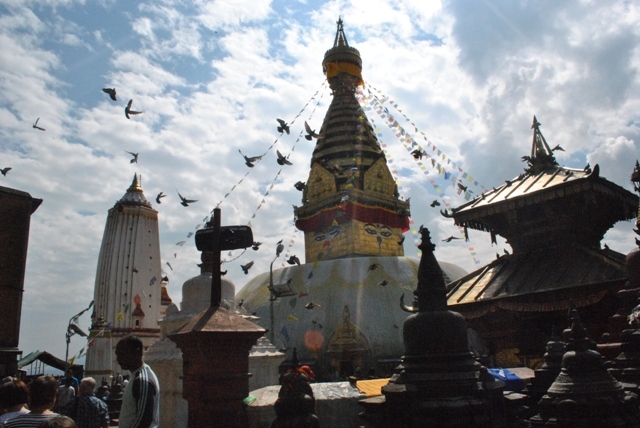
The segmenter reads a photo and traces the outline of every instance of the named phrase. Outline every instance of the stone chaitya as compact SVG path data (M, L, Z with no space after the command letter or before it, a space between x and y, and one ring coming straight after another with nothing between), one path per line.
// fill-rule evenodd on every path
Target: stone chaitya
M373 427L500 427L504 422L503 416L492 411L493 407L489 392L483 389L479 381L480 366L469 350L466 321L459 313L447 309L445 282L433 252L436 246L431 243L428 230L421 227L422 241L419 248L423 251L418 274L418 286L414 293L415 299L413 308L403 306L407 311L415 312L405 320L403 331L405 354L400 365L387 386L382 389L383 396L360 401L365 408L365 417Z

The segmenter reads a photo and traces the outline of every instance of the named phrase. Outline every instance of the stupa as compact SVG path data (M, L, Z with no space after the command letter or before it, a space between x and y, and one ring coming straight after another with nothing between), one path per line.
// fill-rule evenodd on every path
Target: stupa
M94 293L94 307L90 337L91 345L88 349L86 363L86 374L97 379L121 372L115 356L115 347L119 339L129 334L136 334L142 341L146 349L161 336L158 321L161 313L162 299L162 281L158 221L158 213L146 199L137 174L135 174L131 184L122 198L109 210L98 260Z
M405 257L402 238L409 225L410 202L401 199L377 137L356 97L356 90L362 82L362 61L358 50L350 46L344 32L342 20L338 20L334 46L325 53L322 64L333 98L321 126L311 160L309 176L302 188L302 205L294 208L296 227L305 233L305 263L254 276L236 296L248 313L255 313L260 319L259 324L269 330L269 339L281 349L288 349L288 359L295 347L302 364L313 364L318 380L343 378L354 374L359 367L365 373L375 369L377 375L391 374L404 350L401 327L405 317L397 303L400 295L412 293L418 268L418 259ZM465 274L464 270L452 264L440 263L447 282Z

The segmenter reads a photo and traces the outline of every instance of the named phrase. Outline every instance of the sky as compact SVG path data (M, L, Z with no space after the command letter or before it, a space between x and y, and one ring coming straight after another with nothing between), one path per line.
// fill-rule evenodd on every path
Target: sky
M441 241L461 231L429 205L435 199L455 207L467 200L426 158L422 169L387 124L389 112L448 171L468 186L472 197L524 172L521 156L530 154L533 114L551 147L559 144L566 150L555 152L558 163L574 169L599 163L601 175L632 192L629 177L637 158L640 138L640 50L640 5L631 1L419 0L290 1L246 0L222 1L0 0L0 168L13 168L0 179L0 186L21 190L44 201L31 218L19 347L25 354L42 349L64 358L66 324L92 301L97 261L108 210L123 196L135 173L140 174L146 197L158 211L162 261L170 296L179 304L183 281L199 274L199 256L192 235L217 205L221 208L222 225L250 224L261 249L223 253L224 269L239 291L252 276L267 271L279 239L304 262L303 235L293 227L293 205L301 205L301 195L292 184L307 180L314 143L303 138L304 120L318 131L331 98L321 67L324 52L333 46L338 17L342 17L348 43L359 50L363 60L364 104L379 101L388 112L368 110L403 198L410 198L413 224L404 244L406 256L416 256L414 233L421 224L430 228L437 258L473 271L510 247L501 239L492 247L488 234L470 230L470 240ZM635 247L631 222L620 222L602 240L615 250L625 254ZM74 355L87 343L83 337L73 336L68 354ZM250 171L238 150L249 156L265 155ZM291 135L278 133L276 117L291 123ZM275 150L289 156L292 166L277 165ZM144 112L127 119L123 109L132 98L132 109ZM118 101L112 101L101 89L116 87ZM181 207L177 192L197 203ZM89 329L89 312L80 318L81 328ZM239 266L255 261L247 276ZM154 201L159 191L167 195L159 205ZM131 163L129 152L139 153L138 163ZM44 132L32 127L37 118ZM285 265L283 255L273 267Z

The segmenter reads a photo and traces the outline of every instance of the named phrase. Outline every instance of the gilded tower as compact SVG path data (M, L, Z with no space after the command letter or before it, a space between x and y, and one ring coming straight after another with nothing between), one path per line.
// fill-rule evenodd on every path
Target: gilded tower
M409 202L399 199L398 191L375 133L356 97L357 88L362 84L362 61L358 50L349 46L343 30L342 19L337 21L337 31L333 47L326 52L322 63L333 97L321 127L311 161L311 170L303 192L303 203L301 207L294 207L297 228L305 233L305 254L307 263L322 260L367 256L403 256L402 233L408 229Z
M134 175L133 181L123 197L109 210L98 260L94 293L95 309L92 317L91 342L87 354L86 370L89 375L110 375L121 371L116 361L114 350L118 340L129 334L135 334L143 341L145 349L160 337L159 320L162 308L162 283L158 220L158 213L146 199L138 177Z

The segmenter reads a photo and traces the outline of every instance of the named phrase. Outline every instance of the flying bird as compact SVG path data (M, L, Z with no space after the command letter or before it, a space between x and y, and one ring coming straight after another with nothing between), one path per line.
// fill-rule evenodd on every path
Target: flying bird
M315 131L311 129L307 122L305 121L304 125L307 133L307 135L305 135L305 138L310 141L314 138L318 139L323 138L323 135L315 133Z
M388 285L389 282L387 280L383 280L379 282L378 285L383 286L383 287L387 285Z
M467 191L467 186L462 185L461 183L457 183L458 188L463 191Z
M162 193L164 192L160 192L156 197L156 199L155 199L158 204L161 204L161 198L163 198L167 196Z
M9 167L4 167L6 168L0 169L0 173L1 172L3 176L7 176L5 175L13 168Z
M116 89L114 88L103 88L102 91L108 94L113 101L117 101L116 96Z
M33 125L31 126L35 129L42 130L40 131L45 131L45 128L43 128L37 125L39 120L39 118L37 118L37 119Z
M378 268L382 269L383 268L382 265L381 265L377 263L374 263L370 265L368 269L370 271L376 270Z
M125 108L125 115L127 119L130 119L129 115L135 115L143 113L142 111L137 111L131 110L131 108L133 100L131 98Z
M255 261L252 261L244 265L241 265L241 267L243 271L245 274L246 276L248 273L250 268L253 266L254 262Z
M293 185L298 191L303 191L305 188L307 183L299 181Z
M413 151L412 150L411 155L417 160L421 160L423 156L423 152L417 149Z
M238 149L239 153L244 157L245 161L245 163L248 167L253 168L254 166L253 162L256 162L262 158L262 156L259 156L249 157L245 155Z
M133 267L132 270L133 273L138 273L138 269L135 267Z
M318 307L316 308L321 308L321 305L310 302L311 303L307 303L305 306L306 309L310 309L308 310Z
M430 205L432 207L440 206L441 205L438 200L433 200Z
M227 270L223 271L220 272L221 276L225 276L227 274Z
M293 165L287 158L289 157L287 156L288 157L283 156L278 150L276 151L277 155L277 163L280 165Z
M442 240L442 242L450 242L455 239L463 239L458 237L452 236L451 236L447 238Z
M262 242L257 242L257 241L252 243L252 247L251 247L254 251L258 251L258 250L260 246L261 244L262 246Z
M181 200L181 205L187 207L189 203L194 203L198 201L199 200L190 200L184 197L178 192L178 194Z
M299 265L301 264L299 259L296 255L292 255L287 261L288 264L292 265L296 264Z
M555 147L551 149L552 153L554 151L565 151L560 145L556 145Z
M277 127L278 132L282 133L285 132L288 134L290 134L290 129L287 123L281 119L277 118L279 119L276 119L280 125L280 126Z
M130 161L130 163L137 163L138 161L138 157L139 153L135 153L124 150L129 154L133 156L133 157Z
M165 282L169 282L169 280L168 275L167 277L166 275L162 277L162 281Z

